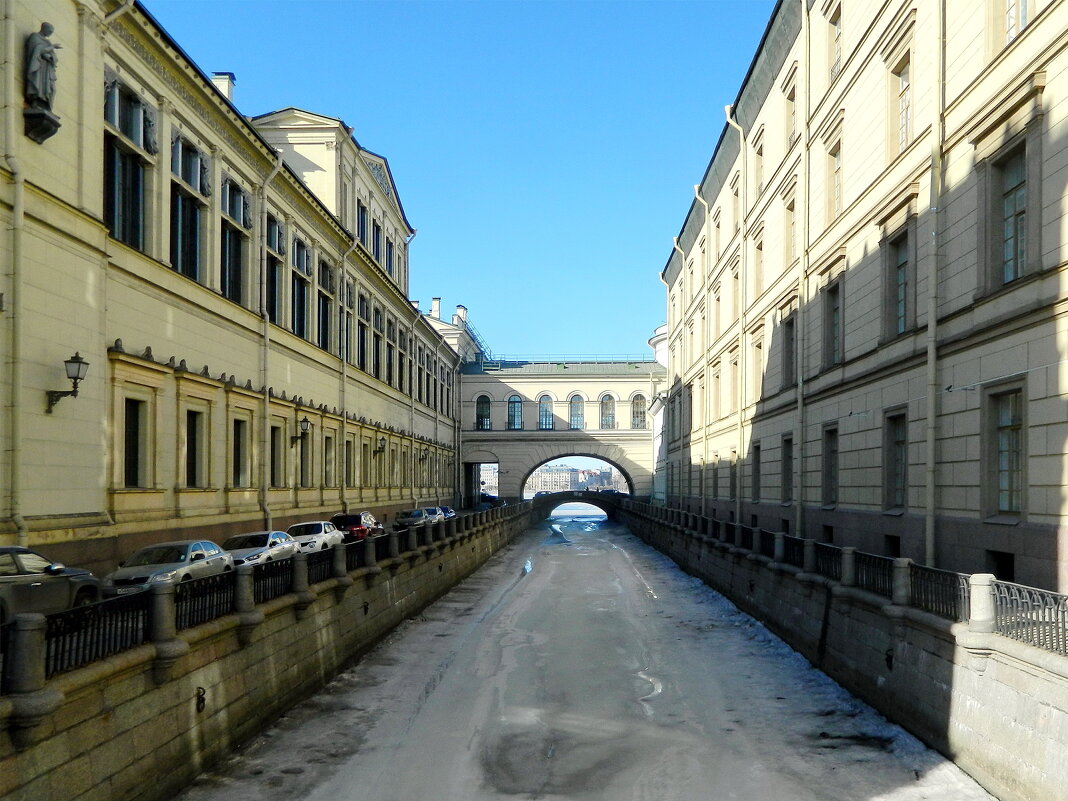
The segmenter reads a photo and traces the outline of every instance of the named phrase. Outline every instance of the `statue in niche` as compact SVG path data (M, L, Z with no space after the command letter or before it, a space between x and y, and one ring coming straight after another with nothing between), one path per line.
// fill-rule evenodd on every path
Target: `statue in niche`
M52 110L55 95L57 54L60 45L51 43L50 37L55 29L51 23L43 22L38 32L30 34L25 41L24 118L25 134L38 143L42 143L56 133L60 126L59 118Z
M54 26L47 22L43 22L39 31L28 36L25 45L25 86L24 97L30 108L51 110L55 94L57 56L56 52L61 46L51 42L49 38L54 31Z

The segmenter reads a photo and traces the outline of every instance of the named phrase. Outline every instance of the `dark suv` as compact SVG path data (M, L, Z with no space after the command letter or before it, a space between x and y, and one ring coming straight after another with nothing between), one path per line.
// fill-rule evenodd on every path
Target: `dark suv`
M375 536L385 533L383 527L369 511L354 513L338 513L331 517L330 522L343 533L345 543L356 542L370 536Z
M0 624L9 622L16 613L29 612L48 614L91 603L101 599L101 582L87 570L69 568L27 548L12 546L0 547Z

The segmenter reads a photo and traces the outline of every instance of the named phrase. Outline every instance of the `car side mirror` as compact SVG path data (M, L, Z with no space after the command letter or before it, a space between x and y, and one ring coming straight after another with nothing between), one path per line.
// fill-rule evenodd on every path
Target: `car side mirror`
M197 561L204 560L206 557L203 552L199 552L192 555L191 561Z
M46 569L45 572L51 575L56 575L62 573L65 569L65 565L57 562L49 565Z

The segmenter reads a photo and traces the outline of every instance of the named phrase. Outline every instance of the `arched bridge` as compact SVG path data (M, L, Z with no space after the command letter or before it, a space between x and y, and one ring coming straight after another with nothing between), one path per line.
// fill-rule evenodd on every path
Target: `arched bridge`
M612 519L630 497L626 494L614 492L571 491L563 491L535 497L531 502L532 506L532 518L537 521L548 517L554 509L563 504L570 503L586 503L597 507Z

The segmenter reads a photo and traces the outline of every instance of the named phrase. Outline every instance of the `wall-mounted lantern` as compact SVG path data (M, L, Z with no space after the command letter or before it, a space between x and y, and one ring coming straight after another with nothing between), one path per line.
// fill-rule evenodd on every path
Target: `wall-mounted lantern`
M46 412L50 414L54 406L63 398L68 396L77 397L79 382L85 378L89 366L88 362L84 361L77 351L75 354L64 362L67 377L72 383L72 389L63 391L50 390L46 391L48 403Z
M300 433L291 437L291 447L304 438L311 429L312 425L309 419L306 416L300 420L299 425Z

